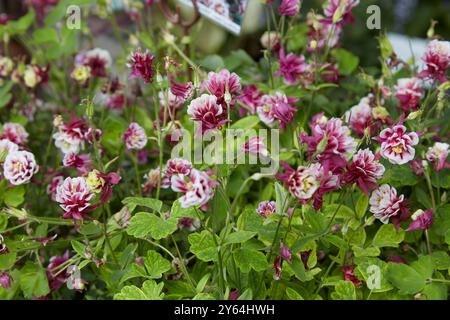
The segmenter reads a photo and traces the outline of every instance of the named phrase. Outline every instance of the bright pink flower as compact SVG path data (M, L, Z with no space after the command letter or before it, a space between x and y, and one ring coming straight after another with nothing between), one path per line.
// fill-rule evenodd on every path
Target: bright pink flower
M23 145L27 143L29 134L27 132L23 126L17 123L5 123L3 126L3 130L0 136L0 139L6 139L18 145Z
M369 210L374 214L375 218L379 219L384 224L388 223L390 218L394 217L400 214L403 209L404 211L405 204L403 195L397 196L397 190L387 184L384 184L373 192L369 200L370 208Z
M192 163L184 159L180 158L175 158L167 161L166 168L163 173L168 176L180 174L181 175L189 175L190 172L192 168Z
M257 112L261 121L270 126L274 125L275 121L279 120L280 128L285 128L293 119L294 113L298 110L291 105L297 102L297 99L290 97L288 97L282 93L276 91L275 95L264 95L261 99L260 104L257 108Z
M225 118L226 114L223 110L222 105L218 103L216 96L212 95L203 94L199 98L193 99L188 107L187 112L191 117L192 120L200 123L202 132L203 133L207 132L206 131L218 128L227 122Z
M91 205L90 201L94 199L95 195L90 189L86 182L85 178L81 177L73 178L67 177L57 188L56 196L55 198L65 212L63 216L66 219L71 218L75 220L80 220L84 219L86 214L94 210L96 206Z
M301 166L296 170L291 173L286 182L289 190L291 194L305 204L311 200L314 201L313 205L316 210L320 209L322 206L323 195L327 192L333 191L340 187L339 178L331 172L318 163L316 163L307 167Z
M90 74L95 77L107 77L107 70L111 67L112 63L112 59L110 53L106 50L98 48L93 49L79 54L75 57L75 65L81 65L86 66L90 68Z
M260 202L256 211L261 217L266 218L270 215L275 213L276 211L276 205L275 201L264 201Z
M142 149L146 146L148 139L144 129L140 125L135 122L132 122L128 127L124 133L123 132L122 139L124 140L127 149L131 150L133 149L138 150Z
M418 144L419 140L418 136L415 132L407 133L406 131L406 127L402 125L396 125L392 127L384 129L379 135L378 140L381 144L381 155L391 163L394 164L404 164L414 159L415 153L414 146Z
M236 98L245 105L251 109L249 110L246 108L241 108L241 112L240 113L242 117L245 113L250 114L254 114L256 111L257 107L261 102L261 98L263 95L258 89L255 85L249 85L245 87L244 87L241 95Z
M171 187L174 192L181 192L185 194L179 199L180 203L183 208L187 208L193 206L202 206L206 204L214 195L214 188L215 184L206 172L200 171L196 169L192 169L189 175L187 176L178 175L172 176L171 183L172 183Z
M63 166L66 167L80 169L78 170L85 171L86 169L86 165L92 162L93 161L89 159L89 154L78 155L76 154L71 152L66 154L65 155L63 159Z
M351 281L355 286L356 287L361 287L362 283L362 281L357 278L354 271L355 267L352 265L349 265L342 267L341 272L342 270L343 277L345 281Z
M379 185L375 182L382 177L385 171L384 166L378 162L375 158L374 154L368 148L363 150L359 150L356 155L353 156L353 162L347 166L347 169L342 178L344 184L351 184L356 183L359 188L367 195L369 195L369 190L375 189Z
M397 84L395 87L396 92L395 96L400 102L398 108L406 112L410 112L419 109L420 100L423 95L423 89L421 88L419 80L416 78L403 78L398 80Z
M282 0L282 2L278 10L279 15L292 17L298 14L300 10L300 8L301 0Z
M151 56L148 49L145 53L141 53L139 50L131 54L130 61L127 65L131 70L129 78L131 79L136 78L140 78L146 83L151 83L153 79L154 73L153 66L153 62L155 58L152 54Z
M285 83L293 85L299 80L302 75L306 73L308 66L305 61L305 56L297 56L291 52L286 56L283 48L281 48L279 54L279 68L276 74L283 77Z
M9 289L11 286L12 279L9 273L0 271L0 286L1 286L5 289Z
M408 226L407 231L426 230L430 228L433 223L433 210L431 209L425 210L427 211L419 210L417 211L411 216L412 220L411 224Z
M24 184L29 182L34 174L39 171L39 167L36 162L33 154L27 151L18 151L11 153L9 153L5 159L3 166L3 175L11 184L15 185L19 185Z
M50 288L52 292L58 290L66 281L69 276L66 270L59 272L61 270L55 268L66 262L69 258L69 251L66 251L63 256L53 256L50 258L49 263L46 270Z
M450 42L446 41L432 40L428 45L427 50L425 54L421 59L425 62L426 68L417 77L424 78L430 78L444 83L448 79L445 75L447 69L450 68Z
M290 263L292 260L292 251L287 246L282 243L281 242L280 249L280 255L284 261L285 260L288 261Z
M159 168L155 168L157 169L151 169L148 173L144 175L144 178L145 182L143 186L143 192L147 193L154 189L158 188L159 174ZM160 187L164 189L169 188L171 184L170 179L164 172L164 169L163 172L161 176L161 180Z
M182 103L186 102L188 100L192 97L194 90L194 86L192 82L182 83L178 83L171 79L170 84L170 90L173 95L178 98L178 100Z
M264 141L263 139L257 136L250 138L241 148L242 151L247 152L251 154L256 155L268 156L269 153L266 146L265 147Z
M232 291L231 291L229 295L228 300L238 300L239 296L240 298L240 294L239 290L234 290Z
M47 186L47 194L49 194L52 200L56 202L56 198L57 188L62 184L64 180L64 176L60 175L56 175L58 176L54 176L51 181Z
M328 0L328 4L324 9L325 19L322 19L324 23L340 25L341 26L353 22L354 18L352 12L353 8L359 4L359 0Z
M324 124L317 124L311 128L312 134L310 137L303 133L299 137L300 141L307 144L310 157L315 157L324 165L329 167L334 172L346 165L348 156L355 150L357 143L350 135L350 129L346 126L343 125L342 120L336 118L332 118Z
M450 165L447 161L447 158L449 154L449 144L440 142L436 142L433 146L428 149L426 154L426 158L429 162L433 164L436 171L438 172L445 168L446 168L450 167Z
M370 103L372 97L368 96L370 97L365 97L360 100L359 104L353 106L350 110L345 113L345 121L349 124L350 128L356 132L359 136L363 136L365 134L366 128L370 128L372 124L373 120L372 113L372 109Z
M230 104L232 96L239 93L241 89L240 79L238 75L234 73L230 73L228 70L224 69L217 73L209 72L207 81L202 85L207 89L210 94L214 95L217 99L217 103L222 104L226 103ZM226 96L228 93L230 96L228 99Z

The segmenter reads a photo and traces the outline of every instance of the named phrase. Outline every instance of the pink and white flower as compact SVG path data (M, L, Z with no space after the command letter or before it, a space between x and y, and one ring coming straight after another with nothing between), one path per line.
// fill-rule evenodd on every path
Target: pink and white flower
M148 141L148 139L144 129L138 123L134 122L132 122L128 127L124 133L123 132L122 138L124 141L128 150L139 150L143 149L146 145Z
M192 100L187 110L187 114L189 114L192 120L197 122L201 124L202 133L205 133L206 131L218 128L227 122L226 118L225 120L226 115L223 109L221 104L219 104L217 98L213 95L204 94L197 98Z
M303 55L297 56L292 53L286 55L284 50L285 49L281 48L279 54L279 68L276 74L283 77L286 84L295 84L299 80L301 76L307 72L308 66Z
M392 127L384 129L379 135L378 140L381 144L381 155L391 163L394 164L404 164L414 159L415 153L414 146L419 143L419 138L416 132L407 133L405 126L401 125L396 125Z
M450 42L446 41L432 40L428 45L426 52L422 58L426 66L425 69L418 76L422 78L430 78L444 83L448 79L445 75L446 71L450 68Z
M300 8L301 0L282 0L281 4L278 10L279 15L292 17L298 14L300 10Z
M350 128L356 132L360 136L364 136L366 129L371 127L373 121L371 104L372 96L361 98L360 102L345 113L345 121L349 124Z
M285 128L293 119L294 113L298 110L291 105L297 102L297 99L291 97L287 97L284 93L276 92L275 95L265 95L261 97L260 104L256 110L260 119L264 123L269 126L273 126L278 119L281 129Z
M95 198L95 194L90 189L84 177L78 177L74 178L68 177L57 187L56 195L55 198L65 212L62 218L71 218L75 220L81 220L85 218L85 215L96 208L90 202Z
M112 59L110 53L106 50L99 48L94 48L94 49L78 54L75 58L75 66L85 66L90 68L90 74L95 77L107 77L107 70L111 67L112 63Z
M171 183L172 190L175 192L181 192L185 194L179 199L180 203L183 208L187 208L193 206L203 206L207 204L210 199L214 196L214 189L215 184L207 173L193 168L188 176L176 175L172 176Z
M81 171L86 171L86 165L92 162L93 161L89 159L89 154L78 155L72 152L65 154L64 158L63 159L63 165L64 167L75 168Z
M384 184L373 192L369 200L370 208L370 212L374 214L375 218L379 219L382 223L387 224L390 218L394 217L400 214L402 209L404 205L404 195L397 196L397 190L393 187L392 187L387 184Z
M165 175L169 176L176 175L189 175L192 168L192 163L187 160L180 158L175 158L167 161L166 168L164 171Z
M10 123L5 123L3 126L3 130L0 136L0 139L6 139L18 145L23 145L27 143L29 135L28 133L23 126L17 123L13 123L9 122Z
M418 209L411 217L412 221L408 227L406 231L426 230L430 228L433 223L433 210L429 209L425 211Z
M4 162L3 161L9 153L15 152L19 150L19 146L16 144L7 139L1 139L0 142L0 162Z
M356 155L353 156L353 162L347 166L347 169L342 178L344 184L351 184L356 183L357 185L365 194L369 195L369 190L377 188L377 184L376 181L382 177L385 171L384 166L378 162L373 154L370 149L366 149L362 150L359 150Z
M256 210L256 214L257 212L261 217L266 218L270 215L275 213L276 211L276 202L274 201L264 201L260 202Z
M58 131L52 136L55 141L55 146L61 150L61 152L65 154L70 152L77 153L83 148L84 144L85 135L88 131L89 127L85 121L76 117L72 117L69 123L62 123L58 124Z
M257 106L261 104L261 98L263 95L258 89L255 85L250 85L243 88L242 93L241 95L236 98L246 106L250 108L250 110L242 108L241 111L242 109L241 115L243 115L245 111L249 114L253 114L256 113Z
M142 54L139 50L131 54L130 61L127 65L131 70L129 78L131 79L136 78L140 78L146 83L150 83L153 79L154 73L153 66L153 62L156 56L150 55L149 50Z
M395 88L396 91L395 96L400 102L398 108L406 112L410 112L419 109L420 100L423 96L423 90L421 86L420 80L416 78L403 78L399 79Z
M143 185L143 192L147 193L154 189L158 187L160 171L159 168L154 168L156 169L152 169L146 174L144 176L145 183ZM171 184L169 176L166 175L164 169L161 175L161 180L160 187L164 189L170 188Z
M222 104L226 103L230 104L232 96L239 93L241 89L240 79L238 75L234 73L230 73L226 68L217 73L213 72L208 73L208 78L202 86L207 89L210 94L214 95L217 99L217 103ZM226 96L229 95L229 97Z
M330 24L335 24L341 26L353 22L354 18L352 14L352 9L359 4L359 0L329 0L324 10L325 17L324 22Z
M247 152L254 155L260 155L264 157L265 157L269 155L269 153L263 139L260 137L256 136L251 138L246 142L244 144L241 148L242 151Z
M57 175L52 178L50 182L47 186L47 194L50 195L51 199L56 202L56 198L57 188L62 184L64 180L64 176L60 175Z
M183 103L190 99L192 97L194 90L194 86L192 82L183 83L179 83L171 79L170 84L170 92L176 97L177 97L180 102Z
M426 158L429 162L433 164L436 171L440 171L444 168L450 167L450 164L447 162L447 158L449 154L449 144L441 142L436 142L433 146L428 149L426 154Z
M351 137L349 128L343 124L342 120L338 118L332 118L324 124L316 124L311 130L312 135L308 136L302 132L299 137L300 141L307 144L310 157L315 157L324 165L328 166L333 172L338 169L342 168L346 165L348 157L356 150L357 143L353 137Z
M19 185L27 183L30 181L34 174L38 172L39 168L36 162L33 154L27 151L18 151L9 153L5 159L3 166L3 175L11 184L15 185Z

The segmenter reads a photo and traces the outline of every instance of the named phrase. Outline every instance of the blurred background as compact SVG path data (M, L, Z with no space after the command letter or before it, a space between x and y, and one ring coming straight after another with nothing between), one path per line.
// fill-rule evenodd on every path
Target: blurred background
M370 30L366 27L367 13L367 7L374 4L379 6L381 10L381 22L382 30L392 33L391 40L396 49L405 51L405 45L410 52L411 49L408 37L417 45L413 45L413 51L421 51L425 42L421 43L420 38L425 39L432 20L438 21L434 31L445 39L450 40L450 0L361 0L359 6L354 10L355 20L354 24L347 26L344 33L343 46L349 49L360 57L361 66L370 66L376 64L378 54L376 36L380 34L378 30ZM200 21L193 30L192 37L192 42L196 49L206 54L214 54L225 55L229 52L240 48L245 50L256 59L261 58L261 49L260 38L266 27L264 8L261 0L249 0L240 36L236 36L205 18ZM29 5L39 7L43 4L48 4L51 11L51 5L57 4L59 0L0 0L0 12L14 18L19 17L25 13ZM130 0L102 0L96 2L106 4L118 14L118 23L125 28L133 28L133 18L129 13ZM100 36L99 41L108 42L113 42L113 35L107 21L98 18L94 16L89 17L89 29ZM304 0L301 12L303 16L312 8L319 10L325 0ZM154 3L147 9L156 23L160 23L164 26L164 19L154 2L159 0L148 1ZM190 14L191 9L185 7L183 11L186 15ZM109 47L114 51L114 43L110 43ZM141 0L143 8L145 0Z

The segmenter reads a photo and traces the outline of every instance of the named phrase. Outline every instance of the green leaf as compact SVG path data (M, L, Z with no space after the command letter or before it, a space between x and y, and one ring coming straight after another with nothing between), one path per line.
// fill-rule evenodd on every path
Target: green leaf
M199 293L203 292L204 289L211 275L209 272L208 274L204 275L198 283L196 287L196 292Z
M229 234L225 237L224 244L229 244L246 242L248 240L254 237L257 233L255 232L239 230L239 231Z
M151 198L137 197L128 197L124 199L123 198L122 202L124 205L128 205L141 206L149 208L159 212L161 211L162 205L163 203L159 200Z
M224 61L221 56L217 55L210 55L206 57L199 62L199 65L208 70L215 71L221 69L225 67L225 65Z
M438 283L430 283L425 286L422 292L427 298L427 300L447 300L448 298L448 292L446 284Z
M410 186L417 184L418 180L417 176L413 172L409 165L386 165L386 170L381 183L386 183L395 186L395 187Z
M48 284L48 280L46 274L45 269L37 264L28 261L22 269L21 269L19 281L20 287L23 293L25 298L29 299L43 296L47 295L50 291Z
M331 296L333 300L356 300L356 290L354 284L350 281L345 281L341 280L335 284L335 292L332 293Z
M387 279L396 287L400 290L400 293L407 294L414 294L421 291L425 287L426 283L426 278L418 272L413 268L405 264L399 264L389 263L386 275Z
M165 238L169 235L176 231L177 227L178 219L176 218L170 218L166 220L159 217L152 213L143 212L139 212L131 218L129 227L127 229L128 234L138 238L143 238L149 235L154 239L159 240Z
M16 207L23 203L24 199L25 191L25 187L22 185L20 185L15 187L6 189L5 193L4 194L4 200L5 204L12 207Z
M146 267L146 269L150 278L155 279L161 278L163 273L168 271L171 267L171 265L169 261L165 259L162 255L157 252L153 250L149 250L151 251L148 251L147 255L144 259L144 263Z
M426 279L432 278L435 266L433 260L431 256L422 256L416 261L412 262L410 266L416 270L419 273Z
M190 244L190 251L196 255L198 259L206 262L211 261L218 261L218 254L216 245L212 236L208 231L204 230L200 233L193 233L188 236L188 240Z
M127 286L123 287L120 293L114 295L114 300L161 300L164 295L161 293L164 283L162 282L158 284L152 280L148 280L143 283L143 285L141 289L135 286Z
M338 48L340 49L334 49L333 51L333 55L336 59L338 64L340 73L344 75L350 75L358 66L359 62L359 58L350 52L344 49Z
M296 291L292 288L287 288L286 290L286 294L290 300L304 300L304 298Z
M360 219L364 216L367 210L369 202L369 200L368 196L363 193L362 193L357 202L355 208L357 218Z
M380 227L377 233L376 233L372 242L372 245L376 247L397 247L403 240L405 235L405 231L400 229L401 230L396 231L393 224L385 224Z
M275 182L276 201L276 213L281 215L282 213L283 215L284 208L287 204L287 200L286 202L287 197L287 193L286 191L281 184L277 182L276 184Z
M0 270L7 270L14 266L14 265L16 261L17 254L15 253L3 253L5 254L0 254Z
M352 249L354 253L355 257L375 257L380 255L380 249L377 247L372 247L362 248L358 246L353 246Z
M71 243L72 247L81 257L86 258L86 245L78 241L74 240L72 240Z
M59 41L58 36L54 28L42 28L38 29L33 32L33 39L35 44L38 45L51 42L54 43L58 43Z
M179 200L177 200L173 202L171 210L171 217L176 218L186 217L191 218L198 218L198 215L195 208L196 207L182 208L180 203Z
M242 272L247 273L252 269L256 271L262 271L266 270L267 266L268 266L266 257L263 253L254 249L246 248L241 248L233 253L236 264L241 270Z
M234 129L251 129L255 127L260 121L259 117L257 116L248 116L241 119L240 119L231 125L231 128Z

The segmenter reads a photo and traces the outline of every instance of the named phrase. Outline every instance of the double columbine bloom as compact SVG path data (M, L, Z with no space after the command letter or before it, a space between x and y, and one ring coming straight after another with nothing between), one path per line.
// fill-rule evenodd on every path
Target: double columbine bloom
M381 144L381 150L380 152L383 158L387 159L390 163L399 165L407 163L414 159L415 153L414 146L419 143L419 138L416 132L412 132L408 133L405 126L401 125L396 125L390 128L387 128L382 131L377 139Z
M123 134L122 137L128 150L140 150L144 148L146 146L148 139L144 129L138 124L134 122L132 122Z
M34 174L38 172L39 168L36 162L35 158L33 154L27 151L16 151L8 154L5 159L3 166L3 175L11 184L15 185L19 185L27 183L30 181Z
M65 212L63 216L65 218L71 218L75 220L80 220L84 219L86 214L97 208L90 203L96 197L87 183L85 177L78 177L74 178L68 177L57 187L55 198Z
M284 128L293 121L294 115L297 110L293 105L298 101L297 99L292 97L288 97L284 94L280 92L277 92L273 95L269 95L267 94L262 96L256 109L256 111L261 121L270 127L274 126L278 121L280 128Z
M146 83L152 82L154 74L153 66L153 62L156 56L151 55L148 49L143 53L138 50L131 55L129 63L127 65L131 70L129 78L131 79L136 78L140 78Z
M226 112L220 103L218 103L217 97L213 95L203 94L199 98L193 99L188 107L187 112L191 117L192 120L200 124L202 133L215 129L219 128L227 122L226 117Z
M450 167L450 163L447 162L447 158L449 154L449 148L450 148L449 144L440 142L436 142L434 145L427 150L426 157L427 160L434 165L435 170L439 172L440 171L445 168L449 168Z
M421 86L421 81L417 78L403 78L398 80L397 84L395 87L396 92L395 97L400 101L400 105L397 107L403 111L408 112L414 111L418 109L420 105L420 101L423 96L424 92Z
M276 202L274 201L262 201L258 206L256 210L256 213L260 215L261 217L266 218L270 215L274 214L276 211Z
M106 50L99 48L95 48L86 52L82 52L75 57L75 70L81 67L85 68L83 72L89 73L79 82L85 82L90 76L97 77L106 77L110 68L112 64L112 59L110 53ZM74 75L76 79L76 73L80 71L75 71Z
M397 195L397 190L393 187L387 184L384 184L373 192L369 200L370 208L369 210L374 214L375 218L379 219L382 223L387 224L392 217L398 216L406 210L406 206L405 202L404 195Z
M425 69L418 76L422 78L435 80L440 82L444 82L448 79L445 74L450 67L450 41L444 41L434 40L429 43L425 55L421 58L425 64Z
M82 119L72 117L68 123L64 123L61 119L56 119L54 123L58 131L52 136L55 141L55 146L64 154L73 153L77 154L84 146L84 142L87 138L89 134L89 127L87 123Z

